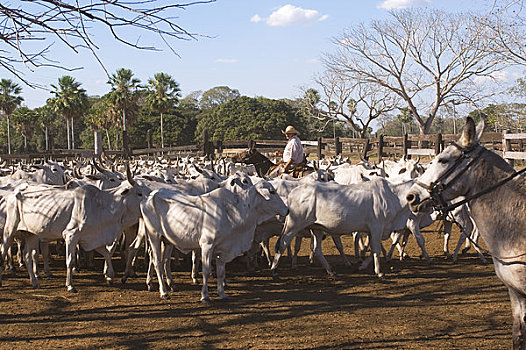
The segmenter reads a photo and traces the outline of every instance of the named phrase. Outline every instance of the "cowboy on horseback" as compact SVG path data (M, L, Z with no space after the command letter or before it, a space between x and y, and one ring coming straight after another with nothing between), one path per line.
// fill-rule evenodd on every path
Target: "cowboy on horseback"
M300 140L298 136L300 134L291 124L282 132L286 137L288 141L283 152L283 166L280 170L280 173L287 173L293 171L296 167L305 165L306 161L302 145Z

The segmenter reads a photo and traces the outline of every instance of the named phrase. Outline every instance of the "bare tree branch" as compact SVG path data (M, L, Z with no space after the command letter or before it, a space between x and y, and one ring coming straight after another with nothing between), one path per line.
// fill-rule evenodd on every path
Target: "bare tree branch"
M125 45L141 50L161 50L156 43L150 45L140 43L141 34L148 33L158 35L169 50L177 56L173 40L194 40L203 35L187 31L176 23L178 19L177 12L193 5L212 3L217 0L208 0L184 2L180 1L145 0L139 1L109 0L20 0L11 3L7 1L0 3L0 67L2 67L30 86L36 86L25 78L20 67L24 66L31 71L39 67L55 67L70 70L80 69L82 67L66 67L58 62L51 60L48 55L52 46L58 42L77 53L84 49L88 50L107 73L106 69L97 52L99 48L94 31L99 28L107 30L115 40ZM42 43L39 48L37 43Z
M399 96L406 104L419 127L421 133L428 133L439 108L450 94L462 89L464 95L469 91L466 86L473 86L475 78L490 77L505 66L504 60L496 54L494 37L478 17L468 13L452 14L437 10L421 9L410 9L391 12L391 19L373 22L367 27L363 25L352 27L335 40L337 52L326 55L324 61L327 68L339 76L356 82L373 84Z

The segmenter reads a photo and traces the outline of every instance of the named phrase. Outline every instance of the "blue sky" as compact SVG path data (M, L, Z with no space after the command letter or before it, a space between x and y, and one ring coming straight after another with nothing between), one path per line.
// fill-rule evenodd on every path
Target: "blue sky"
M101 46L98 52L110 74L122 67L130 69L144 83L157 72L166 72L173 76L180 84L183 96L195 90L207 90L215 86L225 85L238 90L245 96L262 96L270 98L295 98L301 95L301 87L314 86L312 79L315 74L324 71L320 61L322 54L333 50L332 38L340 34L344 28L363 22L388 17L388 10L412 6L424 6L441 8L450 11L460 11L468 9L483 9L484 0L328 0L218 0L214 3L192 6L180 12L179 24L188 31L209 36L189 41L173 41L172 45L180 57L170 52L158 37L152 37L143 34L140 38L141 42L153 42L164 51L160 52L139 51L115 42L107 32L94 31L96 42ZM76 54L56 44L50 56L69 66L83 66L82 70L71 72L40 68L32 72L26 70L25 75L28 80L47 86L56 82L59 76L70 74L82 83L89 95L102 95L109 91L106 73L86 50ZM49 91L34 89L22 85L26 105L32 108L43 105L50 95ZM0 77L16 79L0 69ZM133 33L129 36L135 39L138 35Z

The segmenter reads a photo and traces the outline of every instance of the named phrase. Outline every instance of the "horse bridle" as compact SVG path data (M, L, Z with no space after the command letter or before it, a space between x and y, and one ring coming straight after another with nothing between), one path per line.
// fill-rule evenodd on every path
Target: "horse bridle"
M461 155L455 160L454 164L450 167L439 177L428 185L417 180L415 183L425 189L429 192L431 201L434 209L440 212L445 216L451 210L459 206L458 203L453 205L449 205L443 196L443 192L450 187L479 159L485 148L477 144L469 147L463 147L454 142L450 143L461 151ZM470 158L466 166L446 183L441 182L453 173L464 160Z

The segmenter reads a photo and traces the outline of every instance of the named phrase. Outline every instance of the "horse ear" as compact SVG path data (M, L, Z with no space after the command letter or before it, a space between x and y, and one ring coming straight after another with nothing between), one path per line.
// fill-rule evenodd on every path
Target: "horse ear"
M475 124L472 118L471 117L467 117L466 123L464 127L461 135L458 142L463 147L468 147L472 145L476 140L475 141L476 135L476 131Z
M476 130L476 136L475 141L478 142L479 142L480 139L484 130L485 126L485 121L482 117L477 125Z

